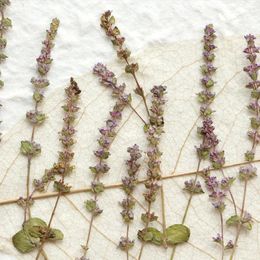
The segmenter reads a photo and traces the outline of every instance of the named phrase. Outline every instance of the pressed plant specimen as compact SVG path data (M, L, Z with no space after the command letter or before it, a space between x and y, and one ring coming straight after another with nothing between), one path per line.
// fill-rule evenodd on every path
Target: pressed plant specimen
M52 62L51 56L51 51L54 46L54 40L56 36L59 25L59 20L55 17L50 24L50 29L47 31L45 40L43 41L43 45L40 56L36 59L37 61L37 70L39 75L38 78L32 78L31 81L34 87L33 102L34 100L34 109L26 113L26 117L29 122L32 126L32 130L30 139L21 141L20 151L27 159L26 191L26 198L21 197L17 203L22 207L24 211L24 215L23 226L25 226L31 218L31 212L30 208L33 203L32 196L35 190L31 194L30 190L31 172L31 163L33 158L37 155L41 153L41 147L39 143L35 142L35 129L45 121L46 117L44 113L39 110L39 106L42 102L44 97L44 89L50 84L46 77L49 70ZM33 249L29 247L28 250ZM21 248L18 250L23 251ZM27 250L25 248L24 252ZM17 247L17 243L15 246Z
M160 183L162 177L160 168L161 162L161 157L162 153L159 148L160 140L163 133L164 121L163 117L164 113L166 87L161 85L159 86L155 86L151 89L152 97L152 105L150 109L150 124L147 124L144 128L148 143L148 147L147 154L148 158L147 167L147 178L145 182L145 186L146 190L143 195L148 205L146 212L142 214L141 218L144 224L144 229L138 231L138 238L141 240L142 244L139 252L138 259L142 259L143 250L146 243L151 243L156 245L165 247L182 243L188 241L190 234L189 228L182 224L175 224L168 227L167 228L164 213L164 200L163 183ZM159 192L161 190L163 228L162 232L156 228L152 226L152 222L156 221L159 217L152 210L152 206L156 199Z
M130 155L130 159L126 161L127 171L127 176L123 178L122 179L123 189L126 194L126 198L123 199L120 204L121 205L123 209L121 213L123 220L126 224L126 235L120 238L119 247L126 252L127 258L128 260L129 258L129 249L133 247L134 245L134 240L129 239L129 235L130 223L133 221L134 217L133 209L135 206L135 201L132 196L134 190L137 184L138 179L137 175L140 167L140 165L138 161L141 157L142 156L138 145L137 146L136 144L131 147L128 148L127 151Z
M210 168L205 168L202 173L212 204L218 212L220 217L220 234L213 238L213 241L219 243L222 249L221 258L224 259L224 250L229 249L233 247L233 243L230 239L226 245L224 243L224 227L223 212L225 208L225 199L228 192L230 194L234 208L235 214L237 213L236 204L230 188L235 179L231 177L225 177L223 169L225 162L224 151L219 151L217 145L218 147L219 140L214 132L215 128L213 124L213 121L211 116L213 112L210 106L216 96L211 90L215 83L213 79L213 75L217 69L212 65L215 58L215 54L214 51L216 48L214 41L216 37L214 28L211 23L204 28L203 47L203 58L205 63L201 67L201 71L203 75L201 82L203 90L197 94L199 102L201 103L200 111L200 115L202 118L202 127L198 127L198 135L202 138L202 142L199 147L196 148L197 151L198 161L195 178L184 182L184 190L189 193L189 197L182 220L182 224L184 224L186 219L191 202L194 195L204 193L201 184L198 180L200 169L200 167L202 160L209 160L213 169L221 170L224 179L219 180L214 176L210 176ZM175 248L174 246L172 253L171 259L173 259Z
M90 212L91 216L86 242L82 247L84 252L82 257L80 258L81 260L86 259L87 251L89 248L89 244L93 223L95 218L103 212L98 205L98 197L104 190L104 184L99 180L103 175L109 172L109 167L106 161L110 155L109 149L116 135L116 129L118 125L121 120L123 111L131 102L131 95L125 93L125 87L126 87L124 83L120 85L118 84L114 73L110 71L103 64L99 63L94 66L93 73L99 77L100 83L112 91L112 96L116 99L116 103L113 108L109 113L109 117L106 121L105 126L99 129L101 135L98 140L99 148L93 153L97 159L97 165L89 167L91 172L94 177L93 181L91 183L93 198L86 201L85 203L86 209Z
M54 46L53 42L56 36L59 24L59 20L56 18L51 21L50 28L46 34L46 38L43 42L43 45L40 56L37 59L37 70L39 75L38 78L32 78L31 83L33 84L34 90L33 98L34 104L34 109L26 113L27 120L31 123L32 127L32 131L30 140L25 140L21 141L21 145L20 149L21 153L27 157L27 166L26 189L26 197L19 200L18 204L24 208L24 222L31 217L30 208L33 202L31 198L30 190L31 170L31 162L34 156L40 154L41 150L41 145L35 142L35 130L39 125L43 124L46 118L45 114L39 110L39 107L42 102L44 97L43 93L45 88L49 85L49 81L46 77L49 70L52 62L51 56L51 51Z
M62 195L69 192L71 187L65 183L65 177L71 174L74 168L71 164L72 159L73 161L74 153L72 148L76 141L75 142L74 136L76 131L74 127L77 111L78 113L79 108L77 105L81 91L76 83L73 78L71 78L69 87L65 88L66 98L66 104L62 107L65 115L63 119L64 125L60 133L60 141L63 147L63 150L59 152L59 157L58 162L53 165L52 169L47 171L47 176L49 177L49 181L53 180L54 176L56 175L60 177L59 180L54 180L54 188L58 193L45 233L42 235L37 255L35 260L39 259L40 254L43 249L45 242L52 238L52 232L51 225L55 214L57 209L58 204ZM63 235L60 230L58 239L63 239ZM47 182L43 181L43 185Z
M9 28L12 27L12 22L10 18L5 17L4 11L7 6L10 5L10 1L8 0L0 0L0 11L1 15L0 28L0 63L1 63L6 60L7 56L4 53L4 49L5 49L7 44L7 40L4 37L4 35ZM4 86L4 81L2 80L0 80L0 88ZM0 105L1 107L1 103Z
M129 59L131 55L131 51L127 48L124 46L125 38L121 35L120 31L116 25L115 27L115 17L111 15L111 10L110 12L109 10L102 14L101 19L101 27L105 30L106 34L110 39L117 51L117 55L119 59L124 60L126 64L125 68L125 72L131 74L133 77L135 81L136 85L135 93L141 97L144 103L145 107L148 116L149 118L150 113L148 107L144 91L137 78L136 73L137 72L139 68L138 63L131 63L130 64Z
M260 106L259 102L260 96L259 88L260 86L260 82L258 79L258 72L260 65L256 63L257 54L260 48L255 46L255 39L256 39L254 35L249 34L244 37L247 43L247 47L244 49L244 53L246 53L246 57L250 63L248 66L244 67L244 71L247 73L251 80L246 86L246 88L251 89L251 99L248 108L253 115L250 119L251 123L251 129L248 133L248 137L252 140L252 145L250 150L245 153L245 160L249 162L253 161L255 157L256 146L260 141L260 135L259 131L260 127ZM238 178L239 176L240 181L244 183L243 196L241 210L240 215L236 214L226 221L228 225L235 225L237 229L236 234L233 250L230 259L233 259L238 242L241 230L244 226L247 230L252 230L252 223L253 223L251 214L246 211L245 208L246 199L248 182L253 178L256 177L257 168L250 164L240 168Z
M69 87L65 88L66 96L66 104L62 107L65 113L64 120L64 125L60 133L60 140L64 149L59 152L59 158L57 163L55 163L51 169L46 171L42 180L38 181L37 182L35 190L40 191L44 190L44 188L49 182L54 181L54 188L58 193L55 204L50 217L48 224L40 218L34 217L29 218L29 220L25 221L23 225L23 229L13 236L13 242L15 246L20 252L25 253L29 252L38 247L38 252L36 258L37 260L42 253L43 255L43 248L46 241L54 241L63 239L63 234L59 229L50 228L59 202L62 195L70 191L70 186L65 183L65 177L69 175L73 170L74 168L71 164L74 154L71 147L74 145L75 141L73 137L76 131L73 124L76 118L76 114L79 109L77 106L77 102L79 98L80 91L75 81L71 78ZM55 180L56 175L60 177L60 180Z

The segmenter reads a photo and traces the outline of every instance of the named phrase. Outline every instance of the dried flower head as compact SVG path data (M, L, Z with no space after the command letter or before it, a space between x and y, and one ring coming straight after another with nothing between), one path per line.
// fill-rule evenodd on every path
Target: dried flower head
M127 171L127 176L123 178L122 177L123 189L126 194L126 198L121 201L120 205L122 206L123 210L121 211L121 215L123 219L127 226L126 236L121 238L119 242L119 248L125 251L126 251L128 257L128 250L132 247L134 246L134 240L130 240L129 237L129 227L130 222L134 220L134 215L133 210L135 205L135 201L132 197L133 192L135 187L137 184L138 177L137 174L140 167L140 165L138 161L141 157L142 156L138 145L136 145L136 144L131 147L126 148L128 153L129 153L130 157L131 158L126 161Z

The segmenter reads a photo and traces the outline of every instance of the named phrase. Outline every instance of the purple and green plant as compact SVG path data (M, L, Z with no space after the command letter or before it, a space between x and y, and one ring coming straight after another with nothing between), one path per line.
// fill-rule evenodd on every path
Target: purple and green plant
M260 106L259 101L260 97L260 93L259 89L260 85L260 81L258 79L258 73L260 66L256 61L260 48L255 46L255 41L256 37L250 34L245 36L245 39L247 43L247 47L243 50L246 55L246 59L248 59L250 63L248 66L244 67L244 71L247 73L251 80L246 86L246 88L251 89L251 99L247 109L254 115L250 118L251 126L251 130L248 131L248 136L252 142L251 149L245 153L245 160L249 162L254 161L256 148L260 141ZM248 183L249 181L257 176L257 168L250 164L246 166L240 167L238 177L241 182L243 182L243 196L240 214L236 214L227 220L227 225L236 225L236 235L232 252L230 259L232 260L235 254L242 227L250 231L252 228L253 220L251 214L246 211L245 207L247 191Z
M125 37L122 36L119 29L118 28L115 24L115 18L116 17L112 16L112 12L109 10L102 14L100 21L101 19L101 27L105 30L106 34L110 39L113 45L116 49L118 58L121 60L125 61L126 65L125 68L125 72L131 74L134 79L136 86L135 93L141 97L144 103L145 107L148 116L149 118L150 114L148 107L144 90L139 82L139 81L136 74L139 69L139 67L138 63L130 63L129 58L130 60L131 52L128 48L126 48L124 44L125 42Z
M123 199L120 204L122 206L123 210L121 211L121 215L123 219L123 220L126 224L126 235L120 238L119 247L121 250L125 251L127 256L127 260L129 259L129 249L131 249L134 245L134 240L130 239L129 236L130 224L134 219L134 215L133 210L135 206L135 201L133 197L133 193L138 181L138 172L140 167L140 163L138 161L142 156L138 145L134 144L132 147L128 147L127 151L130 155L130 160L129 158L126 162L127 170L127 176L125 176L122 180L122 187L127 197Z
M41 147L39 143L35 142L35 129L44 123L46 115L38 109L43 100L44 96L44 89L50 84L46 77L52 62L51 55L51 51L54 46L54 40L56 36L59 25L59 20L55 17L50 24L50 29L47 31L45 40L43 41L43 45L40 56L36 59L37 65L38 77L30 79L34 89L33 99L34 103L34 109L26 113L26 118L32 126L32 130L30 139L21 141L20 151L27 159L26 189L26 194L25 198L21 197L17 202L24 210L23 229L13 236L13 244L20 252L25 253L29 252L38 246L39 238L30 234L32 227L38 229L44 228L46 223L39 219L31 217L31 207L34 201L33 201L32 197L36 189L31 192L30 190L31 174L31 163L33 158L41 153ZM33 229L31 233L35 232Z
M7 6L10 5L10 1L8 0L0 0L0 12L1 16L0 27L0 63L4 62L6 59L7 58L8 58L4 52L4 48L5 49L7 45L7 41L4 37L4 35L8 30L8 29L12 27L12 22L10 18L6 17L4 12ZM4 85L4 81L2 80L0 80L0 87L1 89ZM2 106L1 103L0 106ZM1 132L0 135L1 137ZM0 140L1 142L1 138Z
M93 73L99 77L99 80L102 85L108 88L112 91L112 96L116 99L116 103L113 108L109 113L109 117L106 121L105 126L99 129L101 135L98 141L98 147L94 154L97 160L96 165L89 167L93 180L91 183L91 189L93 197L85 202L85 206L87 210L91 215L91 218L85 244L82 246L83 250L83 256L79 259L86 259L87 252L89 248L89 245L93 223L96 217L100 215L103 211L98 204L98 198L104 190L104 185L100 180L104 174L106 174L109 172L110 168L106 162L110 155L110 147L117 133L116 130L122 118L122 113L127 106L131 103L131 95L125 93L126 86L124 83L119 85L116 78L114 73L108 70L107 67L100 63L97 63L93 69Z

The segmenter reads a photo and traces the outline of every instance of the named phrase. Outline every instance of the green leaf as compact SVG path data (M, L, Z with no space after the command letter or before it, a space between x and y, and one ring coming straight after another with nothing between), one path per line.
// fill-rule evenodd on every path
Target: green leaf
M189 240L190 234L190 230L187 226L180 224L177 224L170 226L166 229L165 234L166 232L166 240L167 244L172 245L180 244L181 243L186 242Z
M148 228L141 230L138 231L138 237L141 241L148 242L158 245L161 245L163 241L163 235L160 231L155 228L151 227L148 227Z
M4 85L4 81L0 80L0 87L1 89Z
M115 20L114 16L111 16L109 20L109 24L113 25L114 23L115 25Z
M4 54L5 53L0 53L0 62L3 61L7 58L9 57Z
M10 18L4 18L2 22L4 26L4 27L9 28L7 27L12 27L12 22Z
M229 225L235 225L239 223L240 221L240 217L238 215L234 215L232 216L228 219L226 220L226 224Z
M89 212L93 212L95 210L96 206L96 201L91 199L92 200L88 200L85 202L85 206L86 208Z
M21 141L21 144L20 149L21 153L27 156L33 156L39 154L41 152L41 148L40 145L35 142L26 141L25 139L25 141Z
M13 246L14 245L16 249L22 253L26 253L30 252L35 248L36 248L40 241L40 239L36 239L31 237L30 236L25 230L22 230L18 232L12 237Z
M250 222L245 222L247 223L243 223L243 226L248 230L252 230L252 223Z
M46 222L42 220L39 218L32 218L30 219L24 223L23 227L24 231L30 235L31 237L40 238L44 237L47 231L47 226Z
M57 229L52 229L51 228L50 233L47 239L53 241L59 240L63 240L64 236L61 230Z

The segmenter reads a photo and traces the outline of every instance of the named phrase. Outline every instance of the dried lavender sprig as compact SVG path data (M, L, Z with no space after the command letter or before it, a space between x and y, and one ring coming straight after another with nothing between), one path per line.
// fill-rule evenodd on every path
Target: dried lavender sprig
M254 160L256 148L257 145L260 141L260 132L259 134L260 126L260 106L259 102L260 96L260 82L258 79L258 72L260 68L260 64L256 62L257 55L259 52L260 48L255 46L255 42L256 36L249 34L244 37L247 43L247 47L244 49L244 53L246 53L246 57L250 63L248 66L244 67L244 70L252 80L245 87L251 89L251 100L248 108L253 114L250 120L252 130L248 131L248 136L252 141L252 148L245 153L245 160L249 162ZM241 229L247 222L247 229L251 230L252 226L252 218L246 218L246 222L244 221L245 215L249 214L245 210L245 204L247 191L247 187L248 181L256 176L257 169L251 165L239 168L239 179L244 182L243 198L242 203L241 211L236 223L237 229L235 241L234 246L230 259L232 260L234 256L240 234Z
M53 167L58 171L60 178L58 181L54 181L54 188L58 193L58 195L48 223L47 229L50 230L53 219L60 199L62 195L69 192L71 187L67 184L65 184L65 177L71 173L74 168L71 164L72 159L73 161L74 154L72 148L75 142L74 136L76 131L74 127L75 124L76 114L79 109L77 105L81 91L76 83L73 78L71 78L69 87L65 88L66 98L66 104L62 107L64 111L65 115L63 119L64 125L62 129L59 133L60 137L60 141L62 145L63 149L59 153L58 163L55 163ZM36 260L38 259L43 249L45 242L47 241L49 232L47 231L45 235L41 240Z
M55 17L50 24L50 29L46 33L46 37L43 42L43 46L41 51L41 55L37 59L37 70L39 75L38 78L32 78L31 82L34 86L34 90L33 99L35 104L34 106L34 110L27 112L26 116L28 120L32 125L32 131L30 140L25 140L21 141L20 152L27 157L27 166L26 189L26 198L21 198L18 203L24 208L24 223L27 218L27 213L29 218L31 217L30 208L31 204L33 203L32 196L30 196L30 184L31 166L31 162L32 158L41 152L41 146L34 141L36 127L44 122L46 117L45 114L39 111L38 108L43 99L43 92L44 88L48 86L50 82L45 78L50 68L52 61L51 56L51 51L54 46L54 40L56 36L59 25L59 20Z
M112 89L112 95L117 101L113 108L109 113L109 117L106 121L106 125L102 128L98 129L101 135L98 141L99 147L94 153L98 161L96 165L89 167L91 172L94 176L93 180L91 184L93 196L93 198L86 201L85 204L86 208L91 214L91 218L88 231L86 240L85 245L82 246L84 252L83 253L82 259L86 258L88 247L89 249L89 244L94 218L102 213L103 211L98 204L98 197L104 190L104 184L100 180L103 174L108 173L110 168L106 162L106 161L110 155L110 147L116 135L116 129L120 122L122 117L122 113L124 109L128 106L131 101L131 95L125 93L125 84L118 85L117 80L114 73L110 71L103 64L99 63L93 67L93 73L99 77L101 83L106 87Z
M111 15L111 11L109 10L102 14L100 21L101 19L101 27L105 30L106 34L110 39L112 43L115 47L116 48L118 57L126 62L125 71L127 73L131 74L133 77L135 81L136 85L135 93L140 96L143 100L146 110L148 116L149 118L150 114L147 103L144 91L139 82L137 78L136 73L139 69L139 67L138 63L131 63L129 62L129 58L131 54L130 50L124 46L125 38L121 35L120 31L116 25L115 27L115 17Z
M130 159L126 161L127 171L127 176L123 178L122 179L122 187L126 194L126 198L122 200L123 201L119 204L121 205L123 209L121 213L121 215L123 219L127 226L126 231L126 235L121 237L120 240L119 244L119 248L126 252L127 258L127 260L129 259L129 249L133 247L134 245L134 240L129 239L129 235L130 223L133 221L134 217L133 209L135 205L135 201L132 197L133 192L137 184L138 179L137 175L140 167L140 165L138 161L142 156L138 145L133 145L133 146L128 148L127 151L130 155Z
M195 178L194 180L186 181L184 189L190 193L189 197L182 221L182 225L185 222L192 199L194 194L203 193L200 182L197 180L202 160L209 160L214 169L220 169L224 177L223 182L230 180L224 176L223 166L225 162L224 151L219 151L217 148L219 141L214 131L215 130L211 116L213 112L210 106L216 96L211 90L215 83L213 79L213 76L217 68L212 65L215 58L214 50L217 48L214 44L215 37L216 39L215 31L211 23L204 28L203 47L204 51L203 52L204 63L201 67L201 71L203 75L201 82L203 89L198 95L198 99L201 104L200 110L200 114L203 119L202 122L202 127L198 127L198 133L201 138L202 136L202 142L199 147L196 148L198 157L198 163ZM221 185L217 185L218 189L212 191L209 195L215 208L219 211L221 226L221 235L222 257L224 257L224 250L223 217L222 213L225 207L223 199L228 191L232 199L235 212L236 214L236 206L234 198L230 189L230 187L234 179L232 178L225 189L225 194L221 188ZM204 175L205 182L209 181L209 170L204 171L208 174ZM171 259L173 259L175 249L174 247ZM224 193L224 196L217 196Z
M114 73L106 68L106 66L101 63L97 63L95 66L94 71L94 73L98 75L100 79L100 81L104 86L109 87L114 84L116 84L117 80ZM128 104L128 105L133 111L142 121L145 125L146 123L144 119L141 116L132 105L130 101Z
M0 63L4 62L6 60L7 56L3 52L6 47L7 43L7 40L3 37L4 35L11 26L12 28L12 22L10 18L5 17L4 13L5 9L9 4L10 6L10 1L8 0L0 0L0 12L1 16L0 27ZM4 85L4 81L2 80L0 80L0 87L1 89ZM1 133L0 132L0 136L1 138ZM0 107L2 106L0 103ZM1 142L1 139L0 140Z
M151 210L152 203L154 203L157 195L160 188L159 182L161 178L160 170L161 160L160 160L162 153L159 148L161 136L164 131L163 129L164 125L164 121L163 117L164 113L164 106L166 102L165 98L166 88L167 87L159 85L161 86L155 86L151 89L152 97L152 105L150 109L150 124L146 125L144 129L147 136L148 144L148 148L147 152L148 160L147 167L148 165L147 175L147 179L145 185L146 190L143 195L148 204L147 211L142 214L142 219L146 227L142 230L139 230L138 235L139 239L141 239L142 243L139 254L138 259L141 259L143 250L146 242L142 239L143 235L147 230L151 222L157 220L158 217Z

